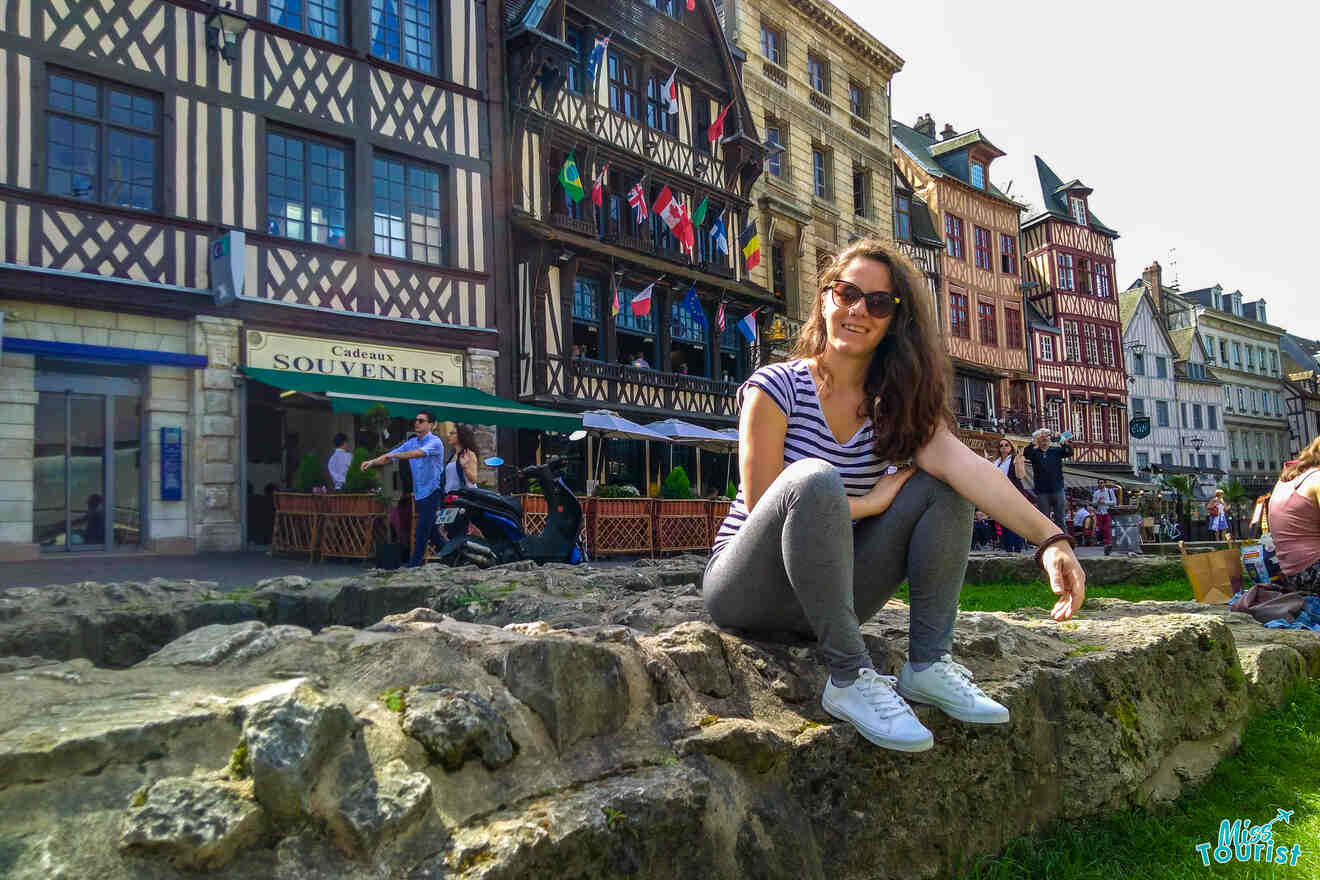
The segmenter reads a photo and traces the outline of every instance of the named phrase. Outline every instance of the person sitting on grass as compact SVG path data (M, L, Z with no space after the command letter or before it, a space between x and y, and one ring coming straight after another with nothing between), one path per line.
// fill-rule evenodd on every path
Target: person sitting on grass
M972 723L1007 723L1010 711L984 694L951 655L954 625L971 542L974 507L1039 545L1037 557L1058 597L1051 616L1064 621L1082 606L1085 579L1067 536L1026 500L994 463L965 447L951 430L951 364L928 304L929 295L910 261L889 242L866 238L843 249L821 274L809 319L798 334L792 360L759 368L738 391L741 487L716 538L703 583L703 600L716 626L764 637L788 632L814 636L829 669L821 704L831 716L850 722L870 743L913 753L933 747L933 736L912 711L907 700L934 704L953 717ZM905 579L910 587L909 658L897 677L878 674L859 628L891 598Z
M1320 438L1316 438L1302 451L1297 460L1287 463L1270 496L1268 511L1268 521L1278 560L1284 576L1283 586L1286 590L1320 594Z

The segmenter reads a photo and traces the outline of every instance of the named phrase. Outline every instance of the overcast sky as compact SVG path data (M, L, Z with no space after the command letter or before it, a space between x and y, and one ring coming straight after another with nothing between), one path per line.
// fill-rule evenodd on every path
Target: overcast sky
M1048 3L1036 0L997 4L959 0L903 5L875 0L833 0L906 62L892 84L894 119L911 126L919 114L932 113L938 132L949 121L959 133L977 128L1006 154L990 167L994 184L1041 207L1033 156L1039 154L1063 181L1078 178L1094 190L1089 207L1103 222L1121 234L1116 243L1118 286L1125 289L1153 259L1162 264L1168 284L1176 273L1184 291L1220 283L1228 291L1240 288L1246 301L1265 298L1270 322L1309 338L1320 338L1320 302L1315 265L1320 252L1320 220L1315 211L1320 191L1320 128L1315 91L1320 84L1320 47L1314 41L1318 16L1309 5L1268 1L1242 4L1115 0L1101 4Z

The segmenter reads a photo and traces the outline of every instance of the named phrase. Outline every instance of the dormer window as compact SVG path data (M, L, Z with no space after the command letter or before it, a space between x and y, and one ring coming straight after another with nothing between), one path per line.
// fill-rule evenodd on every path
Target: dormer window
M1079 224L1084 226L1087 225L1087 213L1084 199L1077 197L1069 197L1070 212L1074 220Z
M970 165L970 180L972 185L979 189L985 190L985 167L983 163L973 161Z

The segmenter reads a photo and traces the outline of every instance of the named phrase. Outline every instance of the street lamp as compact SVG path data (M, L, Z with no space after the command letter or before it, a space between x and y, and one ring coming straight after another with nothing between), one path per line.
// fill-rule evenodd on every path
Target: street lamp
M1196 452L1199 452L1206 441L1200 437L1193 437L1185 441L1193 447Z
M1136 359L1140 357L1144 354L1146 346L1144 342L1137 341L1133 341L1124 344L1124 348L1128 349ZM1127 382L1131 383L1135 381L1135 375L1129 374L1125 376Z
M232 63L238 56L237 41L249 25L246 17L232 10L231 5L228 1L224 7L214 6L206 19L206 43L208 49L217 50L227 63Z

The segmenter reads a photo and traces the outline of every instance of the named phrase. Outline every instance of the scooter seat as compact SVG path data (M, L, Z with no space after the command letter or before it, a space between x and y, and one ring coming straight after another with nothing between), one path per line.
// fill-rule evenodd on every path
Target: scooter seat
M476 488L464 488L458 490L454 493L462 503L507 516L520 524L523 519L523 510L520 502L516 499L505 496L491 490Z

